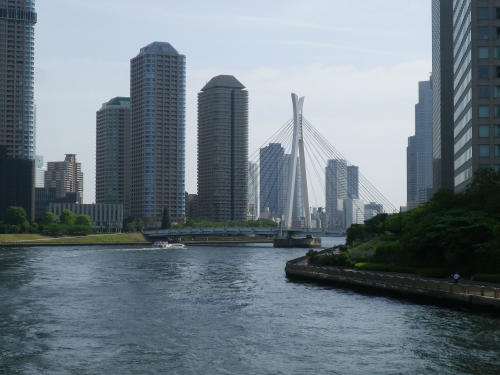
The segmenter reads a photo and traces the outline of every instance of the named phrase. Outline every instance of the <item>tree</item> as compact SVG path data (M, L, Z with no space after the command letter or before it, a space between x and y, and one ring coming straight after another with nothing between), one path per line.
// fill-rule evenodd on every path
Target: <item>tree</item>
M163 229L169 229L171 226L170 217L169 213L168 208L165 207L163 210L162 222L161 227Z
M72 225L74 224L75 220L76 217L74 213L69 210L63 210L60 216L60 220L59 218L61 224Z
M21 226L25 224L26 221L27 223L26 214L24 208L15 206L12 206L7 209L5 217L5 224L12 225Z
M82 215L84 214L77 216L75 220L75 225L87 227L91 227L91 220L89 216L87 215Z
M56 218L55 215L51 212L46 212L42 218L41 221L42 226L44 226L57 223L56 222Z

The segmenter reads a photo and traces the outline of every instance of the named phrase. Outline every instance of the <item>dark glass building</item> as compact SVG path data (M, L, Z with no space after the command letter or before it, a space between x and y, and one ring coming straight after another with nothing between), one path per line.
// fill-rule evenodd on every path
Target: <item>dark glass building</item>
M280 143L272 143L267 146L260 149L260 160L259 165L260 177L259 181L260 187L260 216L268 218L276 217L280 217L279 188L279 179L281 170L280 166L285 154L284 149Z
M202 89L198 96L198 195L200 216L216 221L246 221L247 217L248 193L248 92L245 88L233 75L220 75L211 79Z
M116 97L103 104L100 110L96 114L96 203L117 204L122 204L125 218L130 215L130 154L131 150L130 119L130 99L123 97Z
M432 0L432 76L431 80L433 96L433 138L432 151L433 187L435 191L454 188L454 169L453 132L454 121L453 82L453 0Z
M28 221L34 221L35 207L35 188L34 184L35 168L34 160L22 159L17 159L7 158L5 148L0 151L0 220L3 220L5 214L8 207L13 206L17 206L25 208Z

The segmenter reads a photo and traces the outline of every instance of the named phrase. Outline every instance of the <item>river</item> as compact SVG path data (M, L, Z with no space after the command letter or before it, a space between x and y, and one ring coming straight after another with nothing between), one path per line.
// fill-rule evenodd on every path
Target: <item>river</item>
M155 250L142 246L51 247L0 249L0 374L315 374L482 374L500 374L500 319L492 315L419 304L383 296L364 295L346 289L288 281L283 271L286 261L304 254L304 249L276 249L265 244L242 246L191 246L185 250Z

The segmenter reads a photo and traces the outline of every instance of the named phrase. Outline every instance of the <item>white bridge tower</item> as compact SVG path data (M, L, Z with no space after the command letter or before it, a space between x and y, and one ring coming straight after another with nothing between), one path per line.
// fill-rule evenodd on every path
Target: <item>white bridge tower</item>
M286 207L284 222L284 228L292 228L293 214L293 209L295 205L295 192L297 180L297 162L300 169L301 196L302 201L296 203L299 203L305 216L305 228L311 229L311 219L309 205L306 168L305 162L303 130L303 109L304 97L299 98L296 94L292 93L293 113L293 135L290 171L290 178L288 188L288 201Z

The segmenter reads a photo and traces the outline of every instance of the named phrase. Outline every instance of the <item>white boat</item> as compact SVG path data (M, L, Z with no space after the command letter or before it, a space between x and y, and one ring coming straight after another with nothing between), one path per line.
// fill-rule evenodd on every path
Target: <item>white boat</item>
M153 243L153 246L156 247L166 249L184 249L187 247L183 244L179 243L175 243L169 244L168 241L157 241Z

